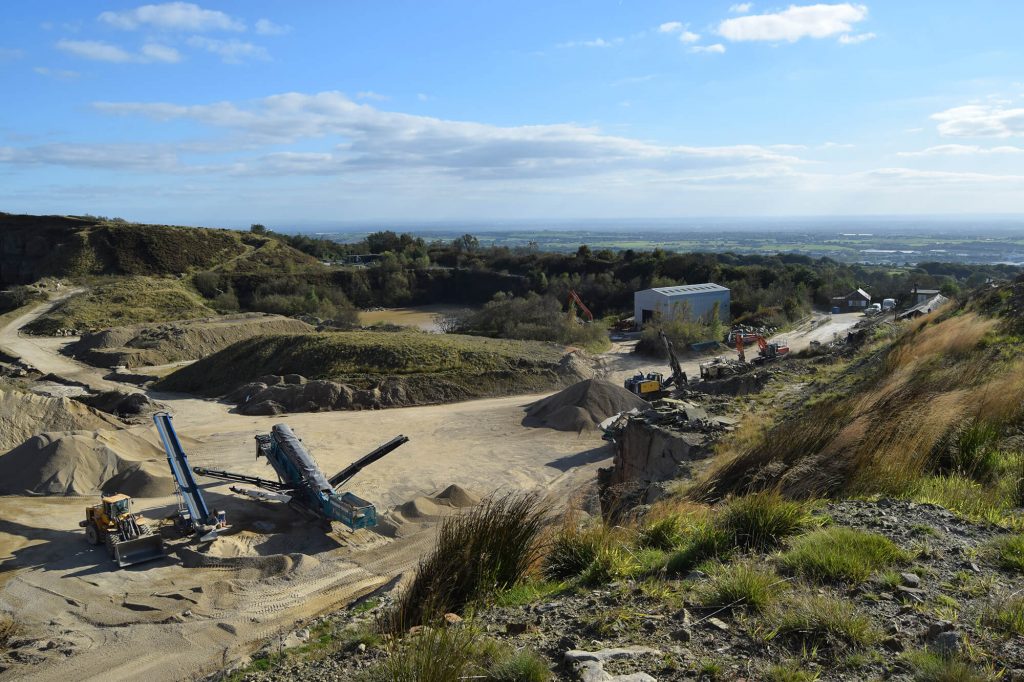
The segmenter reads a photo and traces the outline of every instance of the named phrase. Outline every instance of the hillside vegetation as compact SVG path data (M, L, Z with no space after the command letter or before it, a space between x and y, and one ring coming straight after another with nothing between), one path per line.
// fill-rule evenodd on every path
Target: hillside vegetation
M26 326L26 331L36 334L53 334L60 329L72 329L84 332L91 332L111 327L176 320L192 319L217 315L216 311L206 305L202 297L183 280L171 277L128 276L115 278L104 278L94 282L86 292L71 297L61 302L52 310Z
M310 334L261 336L236 343L217 353L173 373L157 384L159 390L192 392L208 396L222 395L240 385L268 375L296 374L311 379L329 379L359 388L374 386L386 377L398 377L408 381L447 382L461 388L467 397L552 387L557 384L559 368L566 353L564 348L553 344L414 332L383 332L359 331Z
M795 497L879 493L938 503L970 517L1020 524L1021 518L1010 511L1024 504L1024 339L1020 313L1024 307L1024 277L1013 284L982 290L962 304L953 304L911 323L894 342L877 345L832 383L834 389L744 445L726 453L727 461L690 494L700 499L719 499L728 494L775 488Z

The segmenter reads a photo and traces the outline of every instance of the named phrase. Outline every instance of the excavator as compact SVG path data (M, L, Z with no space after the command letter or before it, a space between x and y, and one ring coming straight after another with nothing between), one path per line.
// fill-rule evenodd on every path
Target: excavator
M105 544L111 557L122 567L164 557L164 548L162 536L151 529L150 522L141 515L132 511L133 498L122 493L100 498L102 503L86 508L86 519L79 522L79 526L85 528L86 536L89 543L94 545Z
M625 388L638 396L647 400L653 400L665 397L672 387L685 387L688 382L687 375L682 369L674 351L674 345L668 338L663 331L659 331L659 335L667 353L672 371L672 376L665 379L661 372L650 372L645 374L641 371L632 377L626 379L624 383Z
M584 314L589 322L594 322L594 316L587 306L583 302L581 298L575 290L569 288L568 295L568 307L569 315L571 320L576 320L577 318L574 310L578 307L580 311Z
M778 359L787 355L790 350L789 345L785 341L775 342L770 342L761 335L757 335L756 339L759 349L757 357L752 360L752 364L761 364ZM740 362L745 362L744 342L741 336L736 336L736 346Z

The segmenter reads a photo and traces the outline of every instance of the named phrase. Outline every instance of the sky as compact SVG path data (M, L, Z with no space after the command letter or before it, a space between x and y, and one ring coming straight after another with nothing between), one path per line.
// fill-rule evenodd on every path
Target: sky
M487 221L719 217L1024 214L1024 3L1001 0L888 0L865 3L785 4L699 1L314 1L254 0L156 3L58 1L4 3L0 35L0 211L103 215L147 222L240 226L326 225L364 221Z

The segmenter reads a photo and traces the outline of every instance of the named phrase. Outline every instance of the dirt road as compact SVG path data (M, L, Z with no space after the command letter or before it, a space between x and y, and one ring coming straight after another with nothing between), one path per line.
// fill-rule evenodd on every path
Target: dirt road
M0 672L0 678L52 680L123 679L173 680L190 678L230 662L299 620L347 602L411 569L432 540L432 520L391 512L380 532L316 531L283 505L255 502L229 492L227 484L215 482L203 487L212 507L226 510L233 529L231 553L240 555L222 566L186 568L181 556L113 572L105 552L87 545L77 524L89 499L0 497L0 608L12 610L44 642L52 639L57 647L40 653L43 663ZM273 477L265 460L255 458L254 434L268 432L273 423L287 422L304 441L326 472L336 471L395 434L404 433L410 442L353 480L351 489L386 510L454 483L482 495L503 487L544 490L564 496L608 463L611 454L597 433L576 434L521 427L524 405L542 396L527 396L379 411L306 413L273 417L250 417L232 413L226 404L179 395L151 394L172 412L193 464ZM103 379L103 372L57 353L71 339L40 339L19 335L16 330L47 310L43 305L0 330L0 344L44 372L54 372L99 388L133 388ZM174 511L174 498L138 500L138 507L157 519Z

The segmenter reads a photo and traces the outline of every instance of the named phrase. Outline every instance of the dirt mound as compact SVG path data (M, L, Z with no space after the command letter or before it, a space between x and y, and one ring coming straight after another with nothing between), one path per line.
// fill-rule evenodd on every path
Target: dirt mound
M77 396L75 400L101 411L116 415L138 415L149 414L157 410L158 406L143 393L130 393L113 390L93 395Z
M123 431L80 431L44 433L32 437L0 458L0 494L85 495L119 492L141 497L171 495L174 490L174 484L161 451L156 444L138 435Z
M435 519L453 513L456 509L473 506L480 502L480 498L471 492L457 485L451 485L439 494L432 496L419 496L397 507L396 511L406 519L426 520Z
M441 493L434 498L438 500L447 500L453 507L467 507L474 506L480 502L480 498L476 495L458 485L452 484Z
M636 408L645 410L649 407L648 403L624 388L600 379L587 379L571 386L558 393L531 404L527 409L527 413L522 422L524 426L552 428L563 431L577 431L596 428L604 420L616 414Z
M114 418L101 413L79 402L66 398L51 397L18 391L0 389L0 453L4 453L26 441L30 437L41 432L116 429L124 426Z
M301 321L277 315L252 313L221 317L179 321L159 324L145 324L111 328L85 335L77 342L68 347L68 352L78 359L99 367L125 366L130 368L198 359L217 352L236 342L259 335L282 333L305 333L313 331L313 327Z

